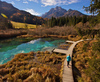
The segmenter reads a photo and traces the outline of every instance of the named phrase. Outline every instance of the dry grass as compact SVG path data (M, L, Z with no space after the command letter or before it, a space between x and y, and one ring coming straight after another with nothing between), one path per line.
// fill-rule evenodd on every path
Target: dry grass
M68 35L68 40L74 41L78 41L78 40L82 39L81 36L76 35L78 36L72 35Z
M56 27L50 28L40 27L42 28L37 28L33 30L31 30L27 33L30 35L36 35L41 36L45 36L48 35L46 36L51 35L63 36L72 35L77 35L76 31L74 27Z
M25 30L19 30L13 29L9 29L7 30L0 30L0 37L1 39L10 38L18 36L27 34L27 31Z
M73 66L74 66L73 70L75 81L82 82L92 82L89 76L88 77L86 73L85 72L85 68L86 70L89 66L89 59L92 59L93 57L92 50L92 46L95 41L96 43L96 40L91 40L93 41L86 41L78 43L79 44L75 47L73 57Z
M3 82L1 81L16 82L61 82L62 78L62 74L61 72L63 65L62 67L65 57L67 56L59 54L51 53L47 51L43 52L39 52L35 53L33 52L27 53L23 53L15 55L15 57L10 61L5 64L1 65L0 66L0 77L1 77L0 81Z
M100 29L100 23L98 24L96 24L94 28L95 29L97 30Z

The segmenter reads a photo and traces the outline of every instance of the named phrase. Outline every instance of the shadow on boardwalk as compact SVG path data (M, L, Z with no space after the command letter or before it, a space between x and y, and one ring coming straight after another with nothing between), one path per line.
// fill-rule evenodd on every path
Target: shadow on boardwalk
M65 59L64 63L63 74L63 82L74 82L72 70L72 60L70 63L69 69L67 66L67 59ZM67 41L65 42L69 42L73 43L69 48L67 51L66 56L67 58L67 56L69 53L72 59L72 56L73 50L76 44L85 40L80 40L75 42L73 41ZM88 40L92 40L90 39L85 39Z
M70 65L68 69L67 64L67 59L65 59L64 63L63 72L63 82L74 82L72 70L72 61L71 59ZM75 42L73 41L65 41L68 43L72 43L72 44L69 48L68 50L56 49L53 50L53 52L59 53L66 54L66 58L67 56L68 55L70 54L72 60L72 57L73 50L76 44L80 42L84 41L86 40L80 40ZM92 40L90 39L85 39L88 40Z

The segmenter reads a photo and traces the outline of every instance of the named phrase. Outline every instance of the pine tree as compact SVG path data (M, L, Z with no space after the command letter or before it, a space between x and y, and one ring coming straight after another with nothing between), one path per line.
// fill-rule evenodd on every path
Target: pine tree
M91 13L93 13L93 15L97 13L100 13L100 0L91 0L90 6L86 7L82 7L86 9L84 10Z
M66 25L68 25L69 20L67 16L66 19Z
M76 16L74 16L73 19L73 24L75 27L76 23Z
M62 26L62 20L60 18L59 22L59 26Z
M84 16L82 18L82 23L86 23L87 22L87 18L88 17Z

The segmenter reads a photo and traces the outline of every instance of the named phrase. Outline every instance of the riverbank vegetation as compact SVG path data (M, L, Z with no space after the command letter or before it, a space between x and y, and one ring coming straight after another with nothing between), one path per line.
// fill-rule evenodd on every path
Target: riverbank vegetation
M73 59L73 71L75 82L99 82L100 80L99 76L100 78L100 38L97 38L97 39L89 41L86 41L79 43L78 44L75 48L74 50Z
M77 35L76 31L75 31L74 27L55 27L51 28L41 27L42 28L37 28L33 30L31 30L27 33L30 35L34 35L41 36L48 35L46 36L51 35L63 36L72 35Z
M22 30L12 29L7 29L5 30L0 30L0 39L4 39L16 37L18 36L27 34L27 31L26 30Z
M14 28L11 22L9 22L11 21L7 19L0 16L0 39L5 39L14 37L27 34L27 30L22 29L18 30L20 29L14 29Z
M9 82L34 82L32 81L37 82L61 82L62 80L62 72L64 71L62 71L64 59L65 59L66 55L57 54L48 52L49 51L41 52L40 51L36 53L32 52L28 53L23 53L15 55L15 57L10 61L5 64L1 65L0 66L0 82L8 81Z

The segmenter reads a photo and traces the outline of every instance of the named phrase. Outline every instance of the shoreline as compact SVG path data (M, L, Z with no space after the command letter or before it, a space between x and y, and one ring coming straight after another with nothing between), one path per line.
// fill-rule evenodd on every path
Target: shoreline
M66 57L66 55L57 54L53 53L50 54L49 52L36 52L39 54L35 56L39 57L38 58L38 61L43 63L39 65L38 63L34 62L32 62L33 60L31 62L31 65L28 58L27 63L27 67L26 65L24 66L25 63L27 58L25 57L26 58L22 58L18 57L16 61L14 58L16 58L17 55L19 55L19 54L15 55L13 59L10 61L2 65L0 65L1 70L2 69L6 68L5 69L7 72L7 74L11 73L6 70L8 69L12 69L13 66L16 67L16 64L19 69L21 67L18 67L19 64L19 66L22 65L26 68L24 68L25 72L24 70L25 73L28 65L30 68L28 71L28 73L31 72L30 76L33 72L34 71L30 71L33 69L37 70L41 69L42 70L43 69L48 70L48 65L49 63L49 68L53 68L52 70L50 69L51 73L50 71L51 74L53 71L54 76L57 75L56 77L59 77L60 81L62 78L62 73L63 67L62 69L64 61ZM22 35L17 37L18 38L28 37L41 38L41 36L36 36L28 35L30 36L25 35ZM59 36L55 35L48 35L50 36L48 37L58 38ZM68 36L60 36L60 38L62 37L63 38L67 38L70 36L66 37ZM14 80L14 76L12 74L13 74L12 72L10 77L12 77ZM9 78L7 77L3 78L2 79L2 80L6 78L6 81L9 81L7 79ZM22 54L29 54L32 55L30 53L32 52L28 53L19 53ZM42 36L43 38L47 38L48 36ZM24 63L23 64L21 63L22 59ZM56 72L54 72L54 68L55 69ZM26 82L28 78L29 81L29 79L28 77L26 80ZM71 34L70 37L72 37ZM17 63L18 61L18 65ZM47 54L49 55L46 55ZM33 64L35 65L32 65ZM29 66L30 65L32 66ZM34 66L36 67L33 67ZM37 69L38 68L40 69Z
M63 36L57 35L46 35L40 36L34 35L36 36L32 35L27 35L29 34L25 35L17 36L17 38L24 38L28 37L35 38L60 38L70 40L76 41L82 39L81 37L77 35L78 36L72 35Z
M44 46L47 46L47 47L44 47L42 48L42 43L41 46L40 45L37 45L37 49L35 49L34 44L33 43L36 42L36 41L41 40L40 43L41 43L42 40L42 38L41 39L38 39L36 38L36 39L34 39L33 40L29 38L29 40L27 40L28 41L27 43L24 41L24 39L23 39L23 42L25 42L24 45L20 46L18 49L18 51L16 51L17 46L16 48L14 48L14 50L15 52L12 51L13 48L10 50L10 52L12 52L12 55L14 56L14 54L17 54L17 52L19 52L20 51L20 53L27 53L31 51L37 52L42 50L44 53L46 51L52 52L52 50L55 47L55 48L59 48L59 49L65 49L65 50L68 49L68 46L70 46L70 44L67 44L65 43L65 39L60 39L59 38L57 39L57 38L52 38L52 39L49 39L49 38L46 39L46 38L43 38L43 43L44 41L49 41L50 40L50 43L48 44L47 43L45 45L43 44ZM11 45L8 46L9 47L14 45L12 45L12 42L14 42L15 41L16 42L16 37L15 40L14 39L13 40L10 39L10 40L8 39L9 41L7 41L7 43L8 43L9 41L12 41L10 42ZM27 47L27 46L30 47L30 50L25 51ZM6 52L5 50L5 53L8 53L8 55L10 55L9 51ZM21 49L23 46L26 46L25 49L23 48L23 49ZM4 60L3 63L6 62L8 60L8 57L7 60ZM21 38L17 38L18 39L20 40L21 39L21 42L22 42L22 39ZM61 42L61 44L59 42L55 42L55 41L60 41ZM52 40L54 42L53 45L51 45L52 44ZM3 48L5 48L6 46L5 47L2 47L2 50L3 50ZM31 44L33 45L33 47L30 45ZM52 46L50 47L49 44ZM40 46L39 48L38 48L38 46ZM2 53L3 51L1 53L3 55L3 53ZM64 42L63 44L62 42ZM5 44L4 42L3 44ZM24 43L22 43L20 45ZM7 46L8 44L6 44ZM21 52L22 50L23 52ZM6 58L5 57L3 59ZM6 43L6 40L5 40ZM39 50L36 50L39 49ZM29 41L29 40L31 40ZM47 47L49 47L47 48ZM31 48L33 48L31 49ZM42 49L40 50L40 49ZM27 43L28 43L28 44ZM27 44L27 45L26 44ZM54 45L55 44L55 45ZM60 44L60 45L59 44ZM20 51L21 50L21 51ZM34 50L35 50L35 51ZM4 54L5 55L5 54ZM3 57L3 56L2 56ZM10 57L10 56L9 56Z
M51 71L50 73L52 76L53 78L55 75L55 78L59 78L59 81L56 82L60 82L60 81L62 78L62 73L59 71L63 69L62 68L63 63L65 58L65 55L58 54L54 53L51 53L47 51L43 52L37 51L39 52L34 53L34 52L25 53L21 53L14 56L14 58L10 61L7 62L7 63L0 65L0 73L1 77L0 81L3 80L4 82L5 78L7 82L8 80L8 78L11 77L14 79L14 75L20 72L21 71L26 72L27 69L27 73L30 73L30 75L28 75L26 79L21 78L21 80L25 81L24 82L28 80L29 82L29 77L33 75L32 74L34 70L35 69L40 70L42 73L42 69L45 69L45 71L49 71L47 70ZM8 74L9 75L10 72L11 74L11 76L5 76ZM21 67L24 66L24 69ZM16 70L16 72L13 71ZM17 69L16 67L17 64ZM11 72L9 71L12 70ZM14 66L14 70L13 68ZM18 76L20 76L19 74ZM38 68L40 69L37 69ZM51 68L53 69L50 69ZM20 70L17 70L18 69Z
M7 30L0 30L0 40L8 39L13 38L18 36L27 34L27 31L25 30L21 30L13 29L9 29Z
M23 38L27 37L40 38L66 38L67 40L68 36L63 36L53 35L49 35L39 36L27 35L20 35L22 36L18 36L18 38Z
M47 51L44 52L40 51L36 51L38 52L34 52L24 53L16 54L13 59L4 64L0 65L0 73L1 77L0 81L4 81L4 80L8 81L8 78L13 78L13 79L15 78L15 74L17 74L21 71L23 71L23 73L26 72L24 73L29 73L31 74L27 76L26 79L21 78L21 79L23 82L31 80L28 78L31 77L33 74L34 70L37 70L42 72L41 70L49 71L48 70L51 72L49 74L53 75L51 76L56 78L54 79L58 82L60 82L62 80L62 76L63 64L66 56L64 55L53 53L51 53ZM21 72L18 76L20 77ZM11 76L7 76L7 74L9 75ZM55 79L57 78L60 80ZM21 70L16 70L19 69ZM13 68L14 66L14 70ZM3 72L3 76L2 74ZM22 68L23 67L25 68ZM48 73L47 74L48 76ZM42 78L42 75L41 76Z
M38 72L35 71L35 70L43 72L40 70L45 70L47 71L48 70L52 72L49 72L55 74L52 76L59 77L60 80L62 80L62 76L63 72L62 74L63 70L62 72L63 68L63 64L66 57L66 55L57 54L55 53L51 53L47 51L43 52L39 51L37 52L35 53L37 53L36 57L33 57L35 55L32 55L33 53L35 54L34 52L24 53L16 54L12 60L7 62L7 63L0 65L1 70L4 70L3 69L7 71L7 75L8 74L10 73L7 69L12 69L13 65L15 68L17 64L17 68L20 69L20 66L22 66L25 68L21 70L21 71L29 73L31 72L31 74L26 77L28 78L24 79L22 77L22 80L23 82L28 81L31 79L28 77L33 77L33 74ZM26 37L28 37L30 36L25 35L24 35L17 37L17 38L21 37L19 38L23 37L21 38ZM8 81L7 78L8 80L8 76L5 77L4 75L2 78L2 80L6 78L6 81ZM14 79L15 76L14 76L12 72L11 73L10 78L12 77ZM21 54L26 56L26 55L28 56L24 58L24 56L21 56ZM31 55L32 57L33 59L31 60L30 61ZM55 36L53 35L54 37L52 38L56 37L56 38L59 36ZM30 37L34 37L35 36L29 35L31 36ZM27 65L26 64L26 59L27 61ZM32 60L37 60L37 62L35 61ZM53 68L52 70L49 68ZM42 77L41 73L40 76ZM26 67L29 66L29 67L30 68ZM28 68L28 71L26 69ZM26 58L28 57L29 59ZM54 71L55 68L55 73ZM50 37L52 37L51 35ZM16 58L17 56L17 60ZM17 73L16 71L15 73ZM1 74L1 71L0 72ZM56 75L58 76L55 76Z

